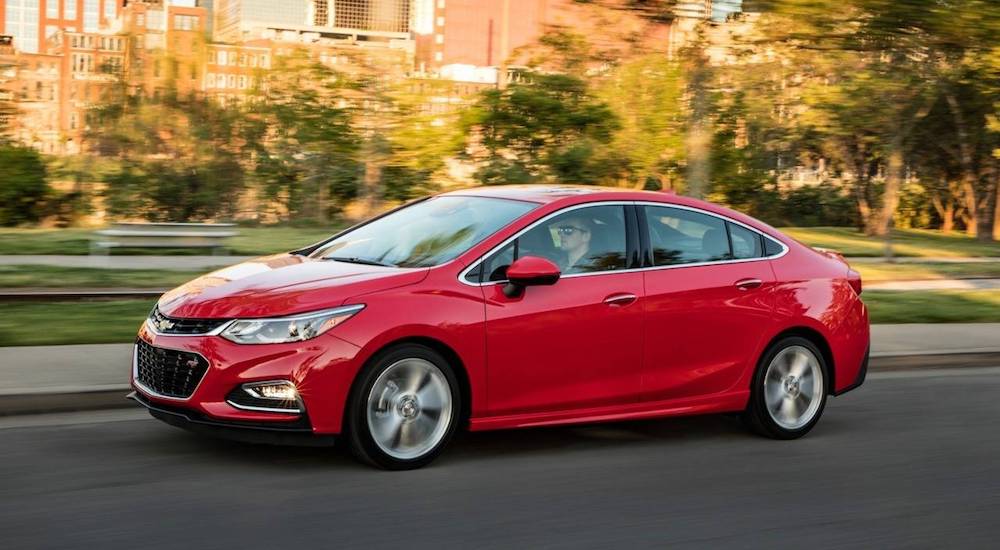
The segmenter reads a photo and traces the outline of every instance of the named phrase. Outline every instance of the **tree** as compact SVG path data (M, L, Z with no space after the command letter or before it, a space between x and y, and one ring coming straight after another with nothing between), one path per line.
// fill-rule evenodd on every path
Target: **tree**
M48 193L48 186L46 180L46 168L39 154L34 149L8 144L0 144L0 225L11 226L36 222L42 217L41 208Z
M210 99L194 95L182 97L168 91L156 98L125 94L123 89L89 113L87 139L92 152L118 161L121 170L108 176L108 184L105 194L110 214L121 217L141 217L156 221L184 221L223 218L234 215L244 183L244 171L240 162L241 144L237 131L240 118L235 109L223 107Z
M353 83L342 74L313 59L304 50L295 50L291 55L277 58L273 69L267 73L246 106L244 131L254 178L267 200L281 205L278 217L313 220L325 222L340 209L344 201L356 197L363 167L358 158L360 138L352 125L352 116L345 93Z
M602 160L602 151L612 138L619 125L616 117L606 103L596 98L589 90L585 80L568 74L527 73L520 81L511 83L506 89L486 90L473 108L472 123L476 131L470 134L482 144L475 157L482 164L475 176L484 183L528 183L550 181L577 183L597 183L609 177L607 166Z

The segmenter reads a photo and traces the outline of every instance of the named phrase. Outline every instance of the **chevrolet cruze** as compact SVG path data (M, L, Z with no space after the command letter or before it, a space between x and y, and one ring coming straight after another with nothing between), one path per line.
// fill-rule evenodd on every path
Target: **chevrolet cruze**
M806 247L765 224L726 208L672 194L570 186L503 186L454 191L413 202L303 249L257 259L205 275L163 295L139 332L133 353L132 396L160 420L182 427L246 440L323 445L340 437L361 460L386 469L405 469L426 465L440 453L458 429L485 430L739 411L753 431L777 439L793 439L808 433L821 417L827 398L860 386L867 371L869 324L859 276L838 255Z

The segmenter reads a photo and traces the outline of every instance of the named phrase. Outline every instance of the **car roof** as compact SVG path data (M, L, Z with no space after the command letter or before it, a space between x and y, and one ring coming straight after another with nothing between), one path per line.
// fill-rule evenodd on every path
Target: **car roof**
M590 202L609 201L644 201L691 207L728 217L775 236L781 234L775 228L761 221L729 208L716 204L686 196L678 195L672 191L648 191L614 187L560 184L554 185L539 185L500 185L475 187L455 190L443 193L439 196L475 196L526 201L543 204L560 203L552 206L557 208L568 205Z
M622 188L585 185L576 185L560 184L558 185L504 185L473 187L446 192L441 195L463 196L476 196L527 201L539 203L549 203L572 197L587 196L588 200L604 200L608 199L627 200L648 200L663 201L665 197L672 195L671 192L636 191Z

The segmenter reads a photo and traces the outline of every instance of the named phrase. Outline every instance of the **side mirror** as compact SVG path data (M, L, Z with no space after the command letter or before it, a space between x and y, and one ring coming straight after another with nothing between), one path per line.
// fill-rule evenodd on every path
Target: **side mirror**
M557 282L561 274L559 267L551 261L542 257L530 256L525 256L516 260L507 268L506 275L508 282L502 290L507 297L515 297L521 294L526 286L551 285Z

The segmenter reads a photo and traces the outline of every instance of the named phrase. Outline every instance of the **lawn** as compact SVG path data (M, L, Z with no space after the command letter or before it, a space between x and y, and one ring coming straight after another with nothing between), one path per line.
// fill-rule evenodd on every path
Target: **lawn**
M124 300L120 301L97 301L46 303L0 303L0 346L14 346L101 343L125 343L133 341L140 325L154 304L156 300Z
M944 233L934 230L910 229L900 229L893 232L892 242L894 254L898 256L923 257L1000 257L1000 242L983 243L960 233ZM811 227L807 228L789 227L780 229L790 236L808 245L834 249L847 256L862 256L875 257L884 255L884 242L880 239L869 237L853 228L833 227Z
M865 282L894 281L927 280L957 278L1000 278L1000 262L976 263L895 263L891 264L883 262L875 263L865 263L857 262L852 264L852 268L860 272Z
M152 289L176 287L204 273L204 271L136 270L132 269L119 270L109 269L64 267L37 265L20 265L8 266L0 265L0 288L148 288Z
M869 309L872 324L907 323L949 323L1000 322L1000 290L949 290L947 291L865 291L862 296Z
M134 339L139 326L153 305L154 300L124 300L42 303L0 303L0 346L130 342ZM918 323L1000 322L1000 291L987 290L983 291L867 291L862 295L869 308L873 323Z
M94 235L94 229L21 229L1 228L0 233L0 255L64 255L89 255L90 242ZM338 223L326 228L300 228L284 226L252 227L243 227L237 228L239 235L230 239L227 244L231 255L263 255L291 250L317 242L337 232L344 224ZM114 254L205 254L206 250L194 249L147 249L115 249Z

